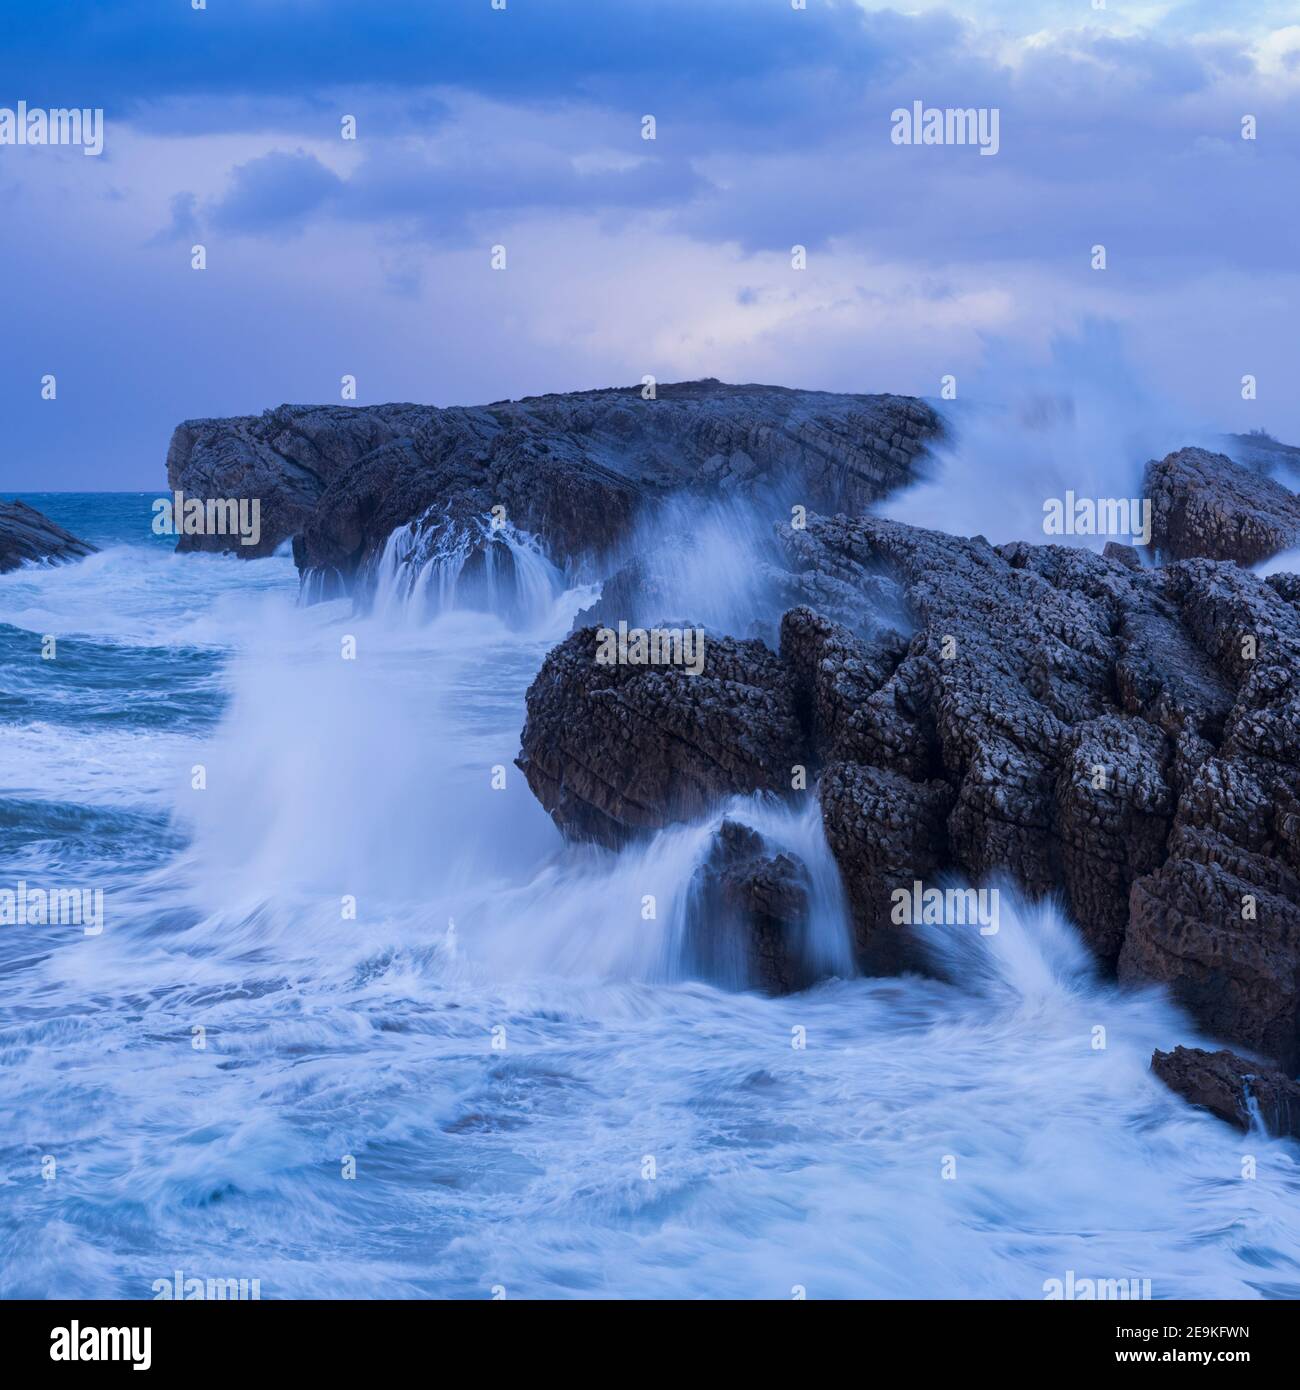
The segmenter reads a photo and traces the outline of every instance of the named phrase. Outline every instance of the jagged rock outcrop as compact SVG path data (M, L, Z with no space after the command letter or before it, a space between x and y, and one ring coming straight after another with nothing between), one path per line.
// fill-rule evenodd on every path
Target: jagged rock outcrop
M527 696L527 715L518 763L536 797L565 834L616 848L637 834L694 817L731 794L760 790L783 791L791 786L793 766L807 762L803 736L796 716L792 680L779 658L758 642L705 635L701 674L691 675L682 666L601 663L597 628L582 628L549 653Z
M899 631L884 626L866 639L804 605L786 613L781 624L780 653L792 675L798 712L819 772L818 793L829 845L840 867L853 912L858 956L864 967L876 973L892 973L919 963L905 934L893 929L889 919L891 890L925 878L940 868L948 856L946 818L954 799L951 787L939 777L926 778L927 765L909 764L919 780L873 760L872 752L879 730L871 699L900 666L909 646ZM883 610L876 605L866 610L874 617Z
M818 788L826 837L845 883L852 912L856 953L862 968L874 974L894 974L906 969L925 969L925 961L914 940L891 920L892 893L930 879L951 862L946 821L954 799L952 787L940 778L918 783L895 771L855 762L834 762L825 769Z
M1283 1072L1248 1060L1228 1050L1210 1051L1179 1046L1168 1052L1154 1051L1151 1064L1152 1070L1170 1089L1242 1131L1248 1131L1256 1119L1269 1134L1285 1137L1300 1137L1300 1085Z
M906 397L845 395L708 381L658 385L655 400L644 400L639 387L545 396L467 408L396 405L361 407L283 406L257 417L186 422L175 431L168 457L168 485L193 497L260 497L262 540L258 547L240 547L223 536L182 536L179 548L231 549L243 555L268 553L291 536L300 569L346 588L378 553L391 533L430 511L464 521L500 507L511 524L538 535L558 558L604 553L624 538L641 508L681 489L748 496L790 484L789 504L854 512L911 479L913 462L940 425L936 414L922 402Z
M570 639L531 690L523 760L546 768L529 779L550 808L567 793L561 825L583 825L591 805L623 831L681 817L725 793L790 787L781 775L792 761L816 771L823 822L853 908L860 960L870 969L892 970L914 963L911 944L888 917L891 892L950 871L978 883L1005 874L1033 895L1058 892L1100 960L1127 980L1164 982L1208 1031L1293 1067L1300 1056L1300 588L1291 576L1257 577L1234 564L1200 559L1149 569L1077 548L1016 543L1000 547L874 518L810 518L805 531L781 533L791 572L861 596L857 632L802 605L783 618L779 656L755 641L728 648L729 678L703 706L686 693L692 678L666 669L645 689L620 684L622 725L608 722L610 690L572 659L585 637ZM676 725L696 765L729 774L691 777L692 796L667 796L637 759L637 796L609 795L609 783L628 785L627 749L655 758L663 709L693 711ZM753 680L765 694L751 714ZM621 832L603 825L607 844Z
M1299 1065L1297 972L1300 965L1300 621L1300 609L1275 580L1263 581L1233 566L1200 561L1172 567L1166 583L1197 646L1209 655L1235 692L1219 736L1189 743L1178 804L1163 864L1132 884L1129 927L1120 964L1121 977L1164 979L1209 1031L1279 1060L1287 1069Z
M1297 1057L1296 973L1300 963L1300 897L1294 808L1300 769L1300 612L1278 585L1219 562L1194 561L1141 571L1078 549L1016 545L998 549L880 522L836 520L809 529L832 553L830 561L884 559L903 583L919 626L907 656L861 709L880 737L858 741L860 761L902 774L919 790L939 774L953 792L945 860L978 881L1002 869L1034 894L1058 889L1096 953L1126 979L1162 980L1208 1029L1292 1065Z
M1300 496L1256 470L1240 467L1225 455L1187 447L1147 466L1145 489L1152 505L1152 541L1159 553L1175 559L1206 558L1235 561L1248 567L1300 543Z
M872 939L889 934L882 915L891 891L942 867L955 868L979 882L1004 871L1034 895L1061 888L1096 953L1113 964L1119 950L1131 880L1157 863L1173 811L1163 734L1117 700L1112 672L1123 654L1120 614L1154 609L1139 572L1084 550L1016 544L998 551L982 540L961 540L891 522L836 519L812 522L801 548L805 557L835 572L848 564L885 566L902 586L917 627L904 658L853 711L854 736L847 750L860 791L846 802L838 793L846 774L837 770L827 825L833 848L842 835L839 824L860 800L868 827L890 823L889 806L897 807L898 829L882 859L850 859L850 891L875 903L874 921L858 923L872 958ZM912 837L901 860L896 853L898 832Z
M729 818L720 824L708 853L696 871L689 889L686 944L687 967L704 978L746 987L751 985L773 994L789 993L811 983L802 968L799 938L809 921L809 887L806 867L791 853L774 850L758 832Z
M68 562L94 553L97 548L72 534L37 510L20 501L0 502L0 573L11 571L27 561Z

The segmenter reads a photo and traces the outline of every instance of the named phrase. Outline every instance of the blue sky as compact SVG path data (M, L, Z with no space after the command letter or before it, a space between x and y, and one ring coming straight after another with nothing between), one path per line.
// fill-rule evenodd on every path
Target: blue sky
M1289 5L1005 0L889 9L840 0L617 0L443 0L366 6L340 0L212 0L199 12L180 0L5 0L0 7L0 106L103 106L106 152L0 146L1 488L158 488L171 428L184 417L257 412L285 401L338 401L342 375L357 377L359 402L472 403L541 392L705 375L843 390L934 394L950 372L964 397L1012 398L1061 336L1103 320L1146 389L1189 429L1262 427L1299 443L1297 214L1300 191L1300 23ZM889 113L913 103L999 108L1001 150L892 145ZM1240 399L1243 374L1258 376L1258 400ZM807 270L791 269L792 245L808 247ZM57 376L57 400L40 399L44 374ZM206 246L207 269L190 269L193 244ZM1089 267L1095 243L1107 246L1107 269ZM1240 139L1244 114L1257 118L1258 139ZM507 247L508 269L491 269L493 245ZM341 139L342 116L356 117L357 140ZM655 116L657 139L642 140L644 115Z

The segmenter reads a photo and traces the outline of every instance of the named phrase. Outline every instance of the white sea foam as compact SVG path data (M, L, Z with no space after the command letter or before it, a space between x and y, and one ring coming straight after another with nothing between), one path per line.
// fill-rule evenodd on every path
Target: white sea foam
M141 877L102 859L109 925L99 938L5 938L7 998L0 1021L0 1103L13 1175L0 1231L0 1294L142 1297L174 1268L260 1279L263 1296L462 1296L725 1297L1037 1297L1063 1272L1150 1279L1156 1297L1300 1295L1300 1174L1292 1144L1233 1132L1165 1090L1148 1071L1152 1047L1197 1042L1192 1025L1154 992L1127 992L1097 978L1075 930L1054 908L1004 896L998 935L931 930L925 936L949 982L850 978L843 900L814 811L746 797L725 808L811 867L815 923L804 948L830 980L798 996L776 1000L693 976L682 945L684 895L721 812L622 852L565 847L514 767L526 685L587 594L551 574L547 593L502 617L451 601L419 623L391 607L362 618L340 603L302 610L266 597L260 570L193 557L176 587L151 586L158 612L94 616L88 596L56 570L21 579L33 608L81 615L84 631L120 630L123 661L147 634L213 626L241 634L217 675L230 700L218 724L154 755L131 734L87 724L68 739L33 726L15 736L62 768L95 760L134 797L159 795L159 757L206 765L206 791L175 780L165 795L187 847ZM54 1182L38 1177L45 1154L58 1162ZM1247 1151L1259 1176L1240 1177Z

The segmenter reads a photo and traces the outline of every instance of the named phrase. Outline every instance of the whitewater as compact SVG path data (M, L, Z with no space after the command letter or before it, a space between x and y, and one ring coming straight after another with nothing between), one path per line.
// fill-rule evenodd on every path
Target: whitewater
M842 890L814 809L749 798L619 853L565 844L514 768L528 683L598 588L553 566L527 535L505 534L511 564L467 581L464 534L400 532L376 565L374 602L301 604L292 560L177 554L149 533L149 495L30 496L50 517L104 548L80 564L0 575L0 887L15 880L104 889L105 931L92 938L69 926L0 927L0 1296L152 1298L154 1281L185 1277L258 1279L262 1298L1042 1298L1047 1280L1150 1278L1154 1298L1300 1297L1300 1169L1294 1143L1231 1130L1166 1090L1148 1071L1152 1048L1206 1042L1161 994L1099 980L1075 928L1054 905L1004 898L998 933L927 928L939 978L854 976ZM751 824L810 865L815 919L802 948L826 981L801 995L771 999L693 972L684 923L688 884L723 813ZM719 512L712 537L680 571L715 624L759 605L745 527Z

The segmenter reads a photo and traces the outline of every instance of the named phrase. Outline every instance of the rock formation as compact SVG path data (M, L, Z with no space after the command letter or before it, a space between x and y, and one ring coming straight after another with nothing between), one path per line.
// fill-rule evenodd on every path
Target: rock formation
M792 679L780 660L759 642L706 636L702 674L692 677L675 668L600 663L596 628L582 628L549 653L528 695L528 717L518 763L535 795L566 834L617 848L634 835L695 817L733 793L789 788L792 767L804 757L804 741L796 715Z
M1165 1084L1193 1104L1200 1106L1244 1132L1257 1122L1272 1135L1300 1138L1300 1086L1283 1072L1245 1059L1225 1049L1213 1052L1179 1046L1168 1052L1154 1051L1151 1069Z
M1152 503L1152 541L1160 552L1174 559L1205 557L1253 565L1279 552L1300 545L1300 496L1260 472L1234 464L1227 456L1187 447L1147 466L1145 490Z
M809 893L806 868L795 856L773 850L757 831L731 820L722 821L709 852L696 871L689 893L686 951L694 971L709 979L731 979L740 986L755 986L773 994L785 994L811 983L802 972L794 939L809 923Z
M624 537L642 506L682 489L743 494L790 485L794 501L813 509L858 511L911 478L914 460L940 425L936 414L920 401L905 397L844 395L707 381L658 385L655 400L643 399L641 387L553 395L465 408L392 405L362 407L283 406L257 417L188 421L175 430L167 460L169 487L195 497L260 497L262 537L258 547L241 547L228 536L182 536L177 548L228 549L246 557L269 553L291 536L303 575L325 574L346 589L395 530L430 511L462 520L500 508L511 523L540 537L559 560L606 551Z
M566 832L610 843L698 812L729 794L760 789L791 792L790 766L805 763L853 909L859 956L866 968L889 971L913 963L909 939L888 918L892 891L947 870L978 882L1005 873L1033 895L1058 891L1099 959L1128 980L1161 980L1208 1030L1292 1066L1300 1059L1296 989L1300 960L1300 624L1293 575L1263 580L1230 563L1194 559L1153 570L1067 546L991 545L873 518L816 518L783 540L791 566L827 585L859 587L863 620L857 633L803 606L784 615L779 656L760 643L713 638L702 678L671 667L604 669L595 662L595 631L583 628L553 652L529 693L521 763L536 794ZM901 606L911 618L908 632L873 621Z
M52 521L42 513L20 501L0 502L0 574L17 568L25 561L71 561L92 554L98 548L80 539Z
M1221 449L1240 465L1256 472L1270 476L1290 487L1300 487L1300 448L1278 441L1262 429L1243 434L1231 434L1220 437Z
M598 560L602 596L546 659L529 692L518 766L564 834L613 848L753 791L814 798L851 906L859 964L878 973L922 966L913 935L890 918L893 891L955 873L976 884L1004 876L1032 895L1058 893L1101 964L1125 981L1161 981L1208 1032L1295 1070L1300 1050L1300 575L1254 576L1245 567L1300 542L1300 498L1265 475L1273 462L1240 467L1222 455L1184 448L1147 468L1158 568L1127 546L994 545L862 515L869 503L907 481L938 420L926 405L902 397L837 395L703 381L660 387L651 401L636 388L524 399L471 409L284 407L253 420L190 422L175 433L168 481L190 495L254 492L262 497L264 550L292 535L303 576L354 589L393 534L423 534L499 513L540 540L558 565ZM629 542L638 523L683 496L720 505L746 498L782 521L752 556L753 591L764 596L738 635L708 632L700 671L603 661L595 623L681 623L686 614L663 612L682 552L641 554ZM796 987L789 949L806 908L804 868L740 825L722 829L697 878L694 901L741 932L747 977L775 990Z

